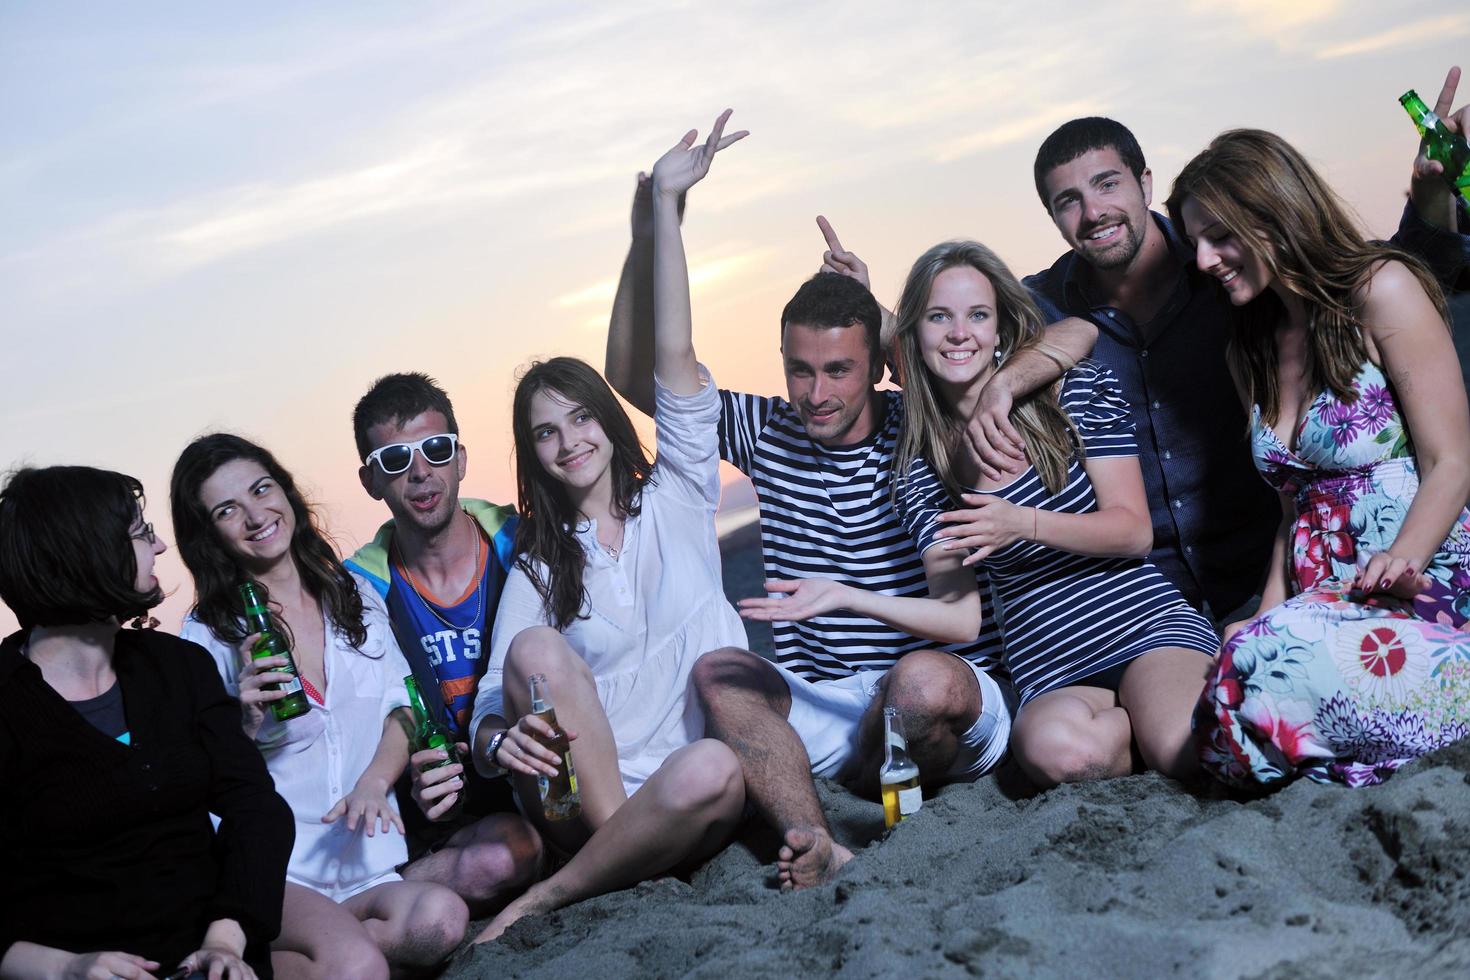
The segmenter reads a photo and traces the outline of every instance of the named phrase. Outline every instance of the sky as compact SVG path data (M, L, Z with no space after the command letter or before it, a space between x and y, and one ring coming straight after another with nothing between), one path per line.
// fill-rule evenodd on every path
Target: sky
M148 517L171 544L166 485L176 455L197 434L233 430L270 448L303 484L344 552L369 539L387 512L358 486L350 409L376 376L399 370L427 370L451 393L469 455L468 494L513 500L508 410L517 370L534 358L569 353L601 365L608 311L625 250L633 179L689 128L705 129L724 106L752 136L723 154L690 199L686 223L698 351L722 386L779 394L778 315L787 298L820 264L819 212L872 268L875 294L891 305L912 259L940 239L971 236L991 245L1022 275L1050 265L1064 247L1035 195L1030 172L1036 146L1056 125L1077 115L1108 114L1130 125L1146 151L1160 206L1176 171L1219 130L1248 124L1280 132L1317 163L1374 234L1389 235L1397 221L1417 138L1396 97L1412 86L1432 102L1450 64L1470 65L1470 13L1461 2L1055 2L1044 4L929 2L518 3L82 4L62 0L0 5L0 293L5 382L0 394L0 468L80 462L137 475L149 492ZM176 628L193 595L187 574L171 550L159 562L165 628ZM0 606L0 633L16 623Z

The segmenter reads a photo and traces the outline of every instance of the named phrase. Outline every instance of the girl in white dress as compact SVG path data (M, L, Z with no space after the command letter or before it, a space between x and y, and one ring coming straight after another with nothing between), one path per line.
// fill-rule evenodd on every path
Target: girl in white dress
M519 496L518 563L507 582L495 622L489 666L478 691L472 723L475 762L487 775L510 770L523 808L550 842L573 856L565 866L506 907L478 938L492 940L514 921L700 861L722 847L744 810L743 780L738 760L723 743L702 738L703 720L687 683L696 658L712 649L747 646L743 624L724 596L713 516L719 502L718 391L693 354L686 265L677 214L677 199L707 172L714 154L745 134L721 137L728 112L718 119L707 142L695 148L693 131L659 160L653 171L655 230L655 349L657 460L650 467L630 421L601 375L583 362L564 356L533 365L517 386L513 410ZM580 818L548 822L540 811L537 777L556 775L559 757L540 741L553 733L530 712L529 676L545 674L559 725L568 733L581 799Z
M409 749L404 678L409 673L376 590L352 577L315 525L311 511L289 474L267 451L237 436L215 433L193 441L180 456L172 480L172 510L180 552L196 583L196 602L180 633L210 652L228 690L240 699L244 730L259 746L277 789L296 815L296 836L288 869L281 934L272 945L272 965L277 977L388 977L390 972L431 968L448 956L463 937L469 917L466 905L451 889L426 881L405 881L396 869L408 860L392 786L408 762ZM268 707L288 692L275 689L285 658L250 659L257 633L246 637L236 584L248 578L265 587L276 624L286 631L311 710L286 722L275 720Z

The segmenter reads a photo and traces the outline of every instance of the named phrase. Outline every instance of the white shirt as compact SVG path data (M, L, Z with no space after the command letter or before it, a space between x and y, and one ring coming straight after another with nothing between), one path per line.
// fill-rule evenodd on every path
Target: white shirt
M718 392L701 365L703 388L692 396L678 396L655 380L657 456L649 482L643 487L640 514L627 520L619 559L611 559L597 541L595 521L576 529L587 560L584 576L587 618L577 619L563 632L569 644L589 664L615 739L623 783L630 796L673 751L703 737L703 715L688 691L689 673L700 654L726 646L748 647L743 622L725 597L714 517L720 498L717 425L721 414ZM502 682L506 653L515 636L528 627L550 624L542 601L526 572L516 566L507 578L494 623L489 664L478 688L470 732L488 715L505 716ZM553 683L549 695L554 705L557 694Z
M360 884L392 871L408 859L404 838L394 829L367 838L360 823L356 832L347 832L345 817L327 825L320 819L352 789L377 752L388 713L409 703L403 679L411 672L391 631L386 609L373 587L355 577L363 605L367 639L362 648L354 647L328 622L324 622L325 706L308 697L311 708L306 714L282 723L268 711L256 739L279 794L286 800L296 817L296 835L287 878L337 900L355 892ZM239 656L234 646L221 641L190 613L179 635L204 647L211 654L228 692L238 697ZM393 792L388 792L388 804L397 810Z

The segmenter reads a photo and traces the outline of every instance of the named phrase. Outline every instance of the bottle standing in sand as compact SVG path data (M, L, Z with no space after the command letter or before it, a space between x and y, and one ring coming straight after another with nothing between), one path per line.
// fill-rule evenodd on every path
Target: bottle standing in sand
M555 733L554 739L542 741L561 757L562 763L555 777L539 776L539 794L543 813L548 821L568 820L580 815L580 797L567 737L557 723L554 707L551 702L546 678L543 673L530 676L531 713L546 723Z
M286 658L286 665L272 668L272 672L291 674L290 680L263 689L267 690L284 690L289 692L287 696L271 703L271 710L276 721L286 721L307 713L310 705L298 675L297 668L285 637L275 626L260 586L253 581L247 581L238 586L243 605L247 634L257 633L261 634L251 651L252 660L278 656Z
M1453 133L1440 118L1426 106L1415 90L1411 89L1400 98L1401 103L1409 114L1424 141L1424 153L1431 159L1441 164L1443 168L1443 178L1460 194L1462 203L1466 200L1464 196L1470 189L1470 146L1464 134Z
M900 716L895 708L887 706L884 710L885 736L885 761L879 775L884 813L885 827L890 828L919 810L922 804L919 769L908 755Z
M416 677L408 675L404 680L414 718L414 729L413 738L416 750L433 749L444 751L448 757L444 760L427 764L420 769L425 771L455 764L462 764L462 759L452 736L438 721L431 717L425 706ZM463 807L464 795L462 790L455 804L446 812L445 816L455 816Z

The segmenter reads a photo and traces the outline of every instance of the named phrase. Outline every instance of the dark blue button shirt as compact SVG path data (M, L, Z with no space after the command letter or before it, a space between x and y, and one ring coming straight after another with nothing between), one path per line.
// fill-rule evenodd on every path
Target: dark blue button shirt
M1141 466L1153 524L1154 548L1150 558L1195 607L1206 603L1217 618L1235 611L1255 594L1263 578L1280 512L1277 498L1256 473L1250 455L1246 419L1226 366L1225 353L1232 310L1214 282L1196 269L1192 253L1162 216L1153 214L1181 271L1172 295L1150 323L1140 324L1093 294L1086 265L1073 251L1063 255L1050 269L1027 278L1024 283L1066 314L1087 318L1100 330L1092 357L1114 371L1133 410Z
M1024 283L1063 314L1084 317L1100 330L1093 357L1113 370L1134 410L1140 461L1156 538L1151 559L1197 608L1206 602L1217 619L1236 610L1257 593L1265 573L1274 533L1282 515L1275 495L1257 475L1250 457L1246 420L1224 359L1234 310L1215 281L1197 270L1193 252L1162 215L1153 214L1181 271L1172 296L1149 324L1135 324L1125 312L1106 305L1092 290L1086 264L1073 252L1066 253L1048 270L1026 278ZM1444 284L1465 276L1470 265L1470 237L1428 226L1408 204L1393 243L1422 257Z

